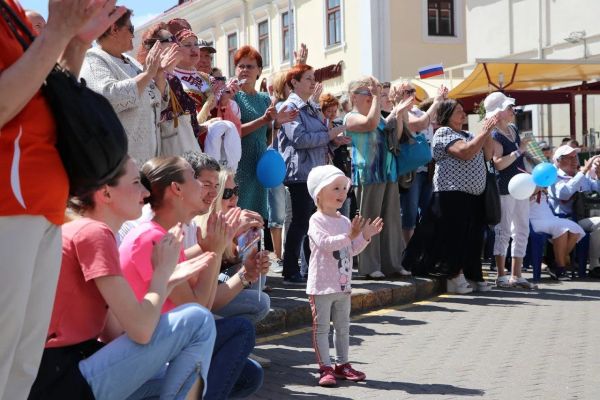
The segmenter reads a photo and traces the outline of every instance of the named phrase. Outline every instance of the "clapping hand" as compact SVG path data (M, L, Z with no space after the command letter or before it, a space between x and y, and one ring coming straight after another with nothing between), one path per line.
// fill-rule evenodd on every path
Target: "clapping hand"
M160 44L157 40L148 53L145 60L145 71L151 78L156 76L161 65L161 52Z
M276 123L276 125L280 126L284 124L295 120L298 116L300 112L298 109L294 108L285 107L285 108L281 107L283 108L278 112L275 111L274 115L274 119Z
M209 267L217 255L213 252L205 252L186 261L177 264L168 281L168 288L171 289L179 284L188 280L197 273L202 270Z
M172 228L161 238L160 242L154 244L151 260L155 273L164 273L169 276L171 275L178 261L180 256L183 237L183 231L181 223L179 223Z
M497 114L493 116L484 120L482 128L480 134L484 134L485 135L491 133L491 132L497 124L499 119L499 115Z
M366 221L365 220L362 216L358 215L356 215L351 222L351 231L349 237L352 240L356 238L362 231L364 227Z
M323 85L320 81L315 84L315 88L312 95L310 99L315 103L319 104L319 100L323 90Z
M261 215L256 212L249 210L241 210L240 215L239 222L237 225L236 223L237 231L234 236L237 237L245 233L250 229L256 228L257 229L262 229L264 226L264 221Z
M363 227L362 232L363 236L365 240L369 241L371 237L381 232L383 228L384 223L381 217L376 217L371 223L371 219L367 220Z
M239 219L239 209L237 213L233 213L227 217L220 212L212 212L208 219L205 236L198 234L198 243L204 251L211 251L221 255L232 241L235 234L236 228L234 225Z
M439 88L436 96L434 99L435 102L440 102L446 99L449 91L447 87L446 86L442 84Z
M173 72L173 71L176 66L183 58L183 54L179 46L173 45L160 52L160 60L159 71Z

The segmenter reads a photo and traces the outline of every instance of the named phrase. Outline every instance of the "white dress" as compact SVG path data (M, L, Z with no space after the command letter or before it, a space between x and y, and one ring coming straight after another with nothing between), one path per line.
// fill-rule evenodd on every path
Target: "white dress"
M128 154L141 164L158 155L160 150L160 129L159 125L161 110L165 109L168 103L168 96L163 97L153 81L146 87L142 93L138 92L137 84L134 78L141 72L140 67L131 59L112 56L97 46L87 51L81 71L81 78L85 79L89 88L101 94L109 100L125 129L128 139Z
M574 233L579 235L578 242L585 236L585 232L582 227L570 219L557 217L552 213L546 193L542 192L539 195L539 202L537 194L531 197L530 202L529 218L531 226L536 233L545 233L550 234L553 240L568 232Z

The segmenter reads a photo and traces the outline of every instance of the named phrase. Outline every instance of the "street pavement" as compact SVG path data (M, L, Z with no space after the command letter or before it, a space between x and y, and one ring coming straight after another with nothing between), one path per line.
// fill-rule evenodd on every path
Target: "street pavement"
M537 291L500 290L470 295L444 295L418 303L379 310L353 317L351 328L350 358L355 368L367 373L367 381L359 383L340 381L337 388L322 388L317 385L316 365L309 326L284 334L257 338L256 354L272 359L272 366L265 370L264 386L252 399L284 399L303 398L355 399L457 399L478 397L488 399L600 399L600 281L551 282L545 280Z

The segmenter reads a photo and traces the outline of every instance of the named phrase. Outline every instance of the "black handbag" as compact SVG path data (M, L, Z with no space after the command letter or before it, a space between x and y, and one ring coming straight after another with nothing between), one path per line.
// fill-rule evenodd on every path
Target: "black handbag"
M88 88L84 79L78 82L75 76L57 64L49 74L41 89L53 113L57 129L57 141L56 146L69 179L70 195L77 195L88 189L98 187L115 176L126 159L128 146L126 133L114 109L106 98ZM0 0L0 12L25 51L34 38L26 25L5 1ZM18 32L26 33L27 39Z
M499 190L494 166L492 161L487 162L483 161L486 169L486 187L483 194L484 200L484 222L488 225L497 225L501 219L501 207Z

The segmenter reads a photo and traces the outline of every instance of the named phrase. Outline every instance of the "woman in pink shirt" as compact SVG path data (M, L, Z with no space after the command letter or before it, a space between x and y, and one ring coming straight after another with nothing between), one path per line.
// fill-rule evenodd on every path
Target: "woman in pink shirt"
M161 316L163 305L172 289L214 261L215 253L208 253L177 265L182 238L181 225L176 226L155 243L149 253L154 274L150 282L137 299L121 272L115 234L123 222L140 216L143 200L148 194L140 182L139 172L133 160L129 159L117 176L101 186L94 188L71 200L71 208L83 216L64 225L62 235L62 265L52 315L41 365L29 398L77 398L114 399L156 397L182 400L199 377L206 383L216 333L213 319L209 311L196 304L183 305ZM101 336L105 344L98 341Z
M308 191L317 206L317 210L310 219L308 233L311 251L306 292L309 296L313 318L313 342L320 373L319 386L336 386L336 378L357 381L364 380L367 376L362 372L354 370L348 361L351 294L352 257L360 253L368 244L372 236L382 231L383 223L381 218L366 221L360 216L355 217L352 222L338 212L347 197L350 181L341 170L331 165L314 167L308 175L307 182ZM337 363L333 369L329 355L329 336L330 320L332 318L335 331L334 339L337 356Z
M120 247L120 256L123 273L138 296L145 290L155 273L152 267L150 250L155 242L160 241L170 225L180 223L189 224L194 216L206 213L216 196L219 187L218 174L220 167L213 158L199 153L194 168L182 157L160 157L149 160L142 168L142 181L150 192L149 202L154 213L153 219L136 227L126 235ZM202 270L171 292L163 307L164 312L181 304L195 302L209 309L217 309L228 302L238 294L241 286L248 286L259 277L255 269L243 268L232 281L232 285L218 285L217 277L220 270L222 254L231 242L239 226L240 208L235 208L226 214L216 213L209 218L205 236L198 235L198 244L185 250L180 246L179 261L209 250L217 255L209 267ZM208 388L205 397L212 399L225 399L229 397L244 397L256 391L262 384L263 373L260 366L247 358L254 346L255 334L253 325L246 318L224 318L216 321L217 336L207 382Z

